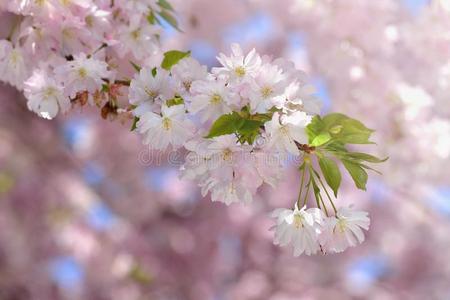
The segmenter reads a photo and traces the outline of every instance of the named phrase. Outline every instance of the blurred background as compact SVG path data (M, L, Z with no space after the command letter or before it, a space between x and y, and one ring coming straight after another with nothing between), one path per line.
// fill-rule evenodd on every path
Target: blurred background
M284 180L277 190L265 186L250 206L212 204L192 183L179 180L177 170L183 159L180 153L149 153L126 123L102 120L98 111L82 108L49 122L27 111L24 96L0 82L0 300L51 300L56 299L119 300L174 299L210 300L373 299L450 299L450 176L450 1L408 0L170 0L177 9L183 34L168 27L162 41L165 49L191 49L195 58L210 66L216 66L215 56L221 51L228 51L231 42L238 42L247 50L256 47L260 53L289 58L308 73L324 105L323 112L338 111L362 120L377 131L371 153L391 158L379 168L384 175L371 174L367 192L357 191L347 176L339 201L340 206L354 203L356 207L370 212L372 224L365 243L342 254L294 258L290 248L281 249L272 245L271 221L267 215L276 207L290 206L297 195L298 177L294 166L288 166Z

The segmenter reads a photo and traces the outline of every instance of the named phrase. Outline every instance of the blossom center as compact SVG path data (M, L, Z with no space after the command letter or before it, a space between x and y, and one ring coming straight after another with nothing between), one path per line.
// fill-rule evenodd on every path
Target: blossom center
M14 49L11 53L10 59L13 65L16 65L18 62L20 57L19 53L15 50Z
M94 25L94 17L91 15L89 15L85 17L85 22L88 27L93 27Z
M78 74L80 78L86 78L88 73L86 69L87 68L82 67L78 69Z
M295 214L294 217L294 226L298 229L302 227L303 227L303 219L304 219L302 215L298 214Z
M232 156L233 152L228 148L226 149L224 149L222 153L222 157L224 161L230 161L232 160Z
M145 88L145 91L148 96L153 100L158 96L158 93L156 91L148 89L149 88Z
M263 98L268 98L273 92L272 88L267 86L261 89L261 94Z
M222 98L219 94L215 94L211 96L210 103L213 104L218 104L222 102Z
M188 91L190 90L192 83L191 81L184 81L183 84L184 88Z
M57 90L53 87L50 87L46 88L43 94L43 99L46 100L47 100L55 95L56 91Z
M141 32L140 34L140 29L137 29L131 32L131 36L134 40L138 40L139 39Z
M282 135L289 136L289 132L287 126L283 125L284 126L281 126L279 130Z
M241 77L245 76L246 72L245 68L242 66L238 66L240 67L236 67L234 71L235 73L238 77Z
M336 225L337 228L340 233L344 233L346 229L348 224L346 220L344 219L338 219L338 221Z
M172 122L169 118L165 117L164 117L162 121L163 128L166 130L170 130L172 123Z

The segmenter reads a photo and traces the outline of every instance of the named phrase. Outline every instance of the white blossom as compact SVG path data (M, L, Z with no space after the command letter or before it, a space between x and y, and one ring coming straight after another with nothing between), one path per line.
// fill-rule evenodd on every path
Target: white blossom
M156 36L162 32L159 27L146 24L142 25L138 18L133 18L132 22L128 25L124 25L119 28L119 36L120 42L116 45L117 52L120 57L123 57L129 53L131 53L137 60L141 60L147 58L148 56L156 54L159 49L158 41Z
M91 57L87 57L85 53L82 53L74 57L73 61L68 61L66 64L59 66L54 70L58 78L64 85L65 94L73 99L78 92L88 91L89 93L93 93L101 88L104 81L101 79L110 77L111 73L108 69L108 65L103 61L98 60Z
M7 82L12 85L18 88L18 89L22 89L23 83L28 75L28 71L25 60L24 55L21 48L13 46L10 41L4 40L0 40L0 80Z
M294 250L294 256L298 256L304 253L307 255L315 254L320 248L318 238L323 220L323 214L321 210L317 208L312 208L306 209L306 207L299 209L295 206L294 210L288 209L277 209L272 213L272 217L276 218L276 225L272 228L275 230L274 243L276 245L285 246L292 243Z
M295 81L288 86L285 90L285 94L286 100L283 107L285 110L292 111L303 111L309 114L314 115L320 114L322 103L314 96L315 88L311 85L303 85L299 82Z
M284 151L287 151L293 154L300 154L296 144L296 143L305 144L308 142L308 138L304 128L311 122L311 117L305 113L298 110L290 115L284 115L280 116L279 112L274 113L271 121L269 121L264 125L269 138L270 145L277 149Z
M224 76L232 81L241 81L247 79L251 76L257 75L262 63L261 57L257 54L255 49L253 49L246 55L244 55L243 51L238 44L231 44L232 53L230 57L222 53L217 57L218 61L221 63L222 67L217 68L213 68L213 73Z
M171 73L176 82L177 90L182 96L186 96L189 94L193 82L199 80L203 80L208 76L207 67L201 64L196 60L191 57L187 57L178 62L173 68L172 66Z
M189 97L188 109L193 113L199 114L201 121L205 122L209 120L213 121L224 114L230 113L231 109L228 104L232 96L230 91L225 82L221 80L203 80L199 81L195 81L192 85L191 92L194 96Z
M174 92L170 83L170 79L169 74L166 70L161 69L157 69L154 77L153 74L153 69L148 67L143 67L139 73L135 75L134 79L131 81L129 91L129 100L131 104L137 105L148 102L151 106L155 106L152 104L157 104L161 105L162 102L174 96Z
M42 70L36 70L33 74L24 84L24 92L25 96L28 100L27 105L30 110L36 113L40 116L47 119L51 119L55 117L59 111L64 112L70 108L70 101L68 97L64 96L62 85L58 84L48 73Z
M349 247L352 247L362 243L365 238L362 229L369 230L370 220L366 211L356 211L349 208L343 207L338 209L336 216L325 219L324 228L320 238L323 249L327 252L342 252Z
M161 109L161 114L157 114L153 112L147 112L141 115L137 127L139 132L144 135L143 143L154 149L161 150L165 150L170 144L173 148L177 148L183 145L193 134L194 128L192 122L186 118L185 108L184 105L176 105L169 107L163 105Z
M282 96L286 86L286 82L282 73L282 70L275 65L269 64L265 64L260 69L258 73L251 82L248 93L249 95L251 111L255 113L264 113L274 106L279 106L283 99Z

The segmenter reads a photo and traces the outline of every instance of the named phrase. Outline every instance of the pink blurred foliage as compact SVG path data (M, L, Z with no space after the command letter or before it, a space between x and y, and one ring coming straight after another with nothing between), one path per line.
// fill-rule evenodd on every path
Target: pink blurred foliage
M370 212L373 222L366 243L339 255L292 258L289 250L274 248L269 230L272 225L266 215L275 207L288 206L297 193L298 173L292 166L277 190L266 187L251 206L226 206L203 199L195 185L179 180L174 171L179 165L168 154L148 153L126 124L101 120L95 108L74 111L51 122L39 118L28 110L20 93L5 85L0 86L0 282L0 299L10 300L23 299L239 299L447 299L450 294L450 264L445 250L450 247L449 212L433 204L437 196L449 208L450 196L440 194L438 189L450 186L450 107L448 103L448 66L450 62L449 13L437 1L424 8L418 16L412 16L396 1L254 1L193 0L173 2L181 17L183 33L168 37L163 47L187 49L193 40L205 40L218 51L228 47L222 36L225 27L242 22L256 12L264 12L273 22L270 36L259 41L248 40L247 47L257 46L261 53L290 56L325 82L334 109L361 119L375 130L379 153L391 157L382 167L383 176L372 176L367 193L355 190L348 179L340 195L340 203L354 203ZM51 272L55 259L62 256L74 257L85 272L73 285L66 286ZM91 225L90 211L100 203L106 204L115 216L105 228ZM300 33L305 36L306 55L298 55L301 50L290 49L287 33ZM81 128L81 136L72 141L67 139L69 127ZM430 103L424 102L423 92L432 99Z

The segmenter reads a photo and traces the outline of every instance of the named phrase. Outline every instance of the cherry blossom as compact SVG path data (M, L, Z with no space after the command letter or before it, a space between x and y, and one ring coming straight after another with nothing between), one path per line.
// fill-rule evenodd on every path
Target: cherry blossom
M63 86L59 84L50 76L44 71L35 71L35 73L25 82L24 93L28 100L27 106L30 110L35 112L44 118L51 119L55 117L59 111L66 112L70 107L70 101L63 93Z
M147 112L141 115L141 117L137 124L139 132L145 136L143 142L148 145L153 149L165 150L170 145L175 148L182 146L192 135L194 130L193 125L186 117L185 110L183 105L176 105L171 107L163 106L161 108L161 115L151 112Z
M363 242L365 238L362 229L369 230L370 220L368 217L368 213L363 211L356 211L342 206L337 212L335 217L326 218L322 233L320 238L324 251L329 252L341 252L349 247L353 247Z
M320 248L318 237L321 232L321 227L323 222L323 218L321 210L314 208L307 209L304 207L300 209L296 206L294 210L286 209L277 209L272 213L272 217L276 218L276 224L274 228L275 232L274 244L282 246L285 246L291 243L294 249L294 256L298 256L304 253L307 255L315 254Z

